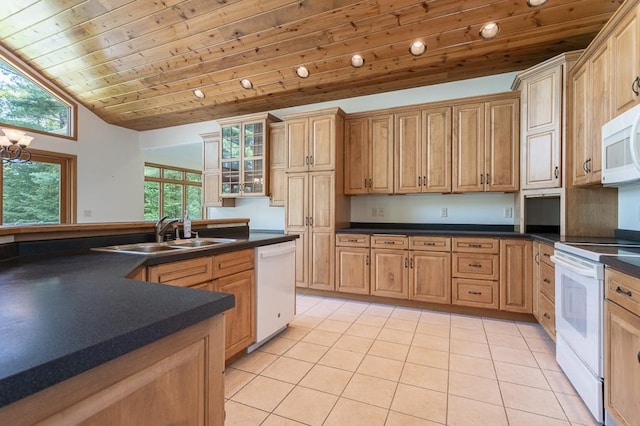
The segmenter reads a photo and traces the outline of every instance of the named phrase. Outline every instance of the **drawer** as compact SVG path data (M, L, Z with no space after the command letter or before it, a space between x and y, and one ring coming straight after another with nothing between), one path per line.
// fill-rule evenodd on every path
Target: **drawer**
M477 307L495 309L499 309L499 285L497 281L488 281L478 280L460 279L454 278L452 281L452 303L456 305L470 306Z
M213 279L212 257L209 256L181 261L165 263L148 267L147 276L147 281L179 286L188 287L204 283Z
M539 317L538 319L540 323L550 336L555 340L556 331L555 330L555 304L550 300L543 294L539 295L538 305Z
M499 276L499 255L489 254L453 253L452 258L452 276L459 278L471 278L493 280L498 280Z
M540 275L539 280L540 291L544 293L551 302L555 302L555 271L554 267L552 267L545 263L540 263Z
M455 252L463 252L484 253L499 254L499 239L483 238L465 238L456 237L452 238L453 250Z
M387 235L375 234L371 236L371 248L402 249L408 249L408 237L399 235Z
M607 268L605 271L605 289L607 298L630 311L636 315L640 315L640 279L636 278L630 276L612 269Z
M254 268L254 249L244 249L246 250L235 251L213 256L213 270L214 278L218 278Z
M336 234L336 245L346 247L358 247L369 248L370 244L370 235L366 234Z
M447 252L451 251L451 238L447 237L439 237L417 236L409 236L409 249L413 250L436 251L443 252Z
M550 265L548 266L554 267L554 265L550 258L554 253L554 249L553 246L541 243L540 246L540 261L545 264Z

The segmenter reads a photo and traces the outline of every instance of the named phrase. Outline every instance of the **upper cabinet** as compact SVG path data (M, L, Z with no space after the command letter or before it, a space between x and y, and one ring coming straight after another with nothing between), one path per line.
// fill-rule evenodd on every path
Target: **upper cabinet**
M636 6L626 13L620 23L616 25L608 40L611 51L611 112L614 117L640 102L640 18L640 6Z
M521 92L521 189L533 189L558 188L562 186L562 145L564 138L563 120L566 102L566 93L568 69L575 63L581 51L562 54L526 70L517 76L512 88Z
M376 193L391 194L393 190L393 114L383 114L381 115L351 117L345 121L345 194L350 195Z
M270 192L269 205L284 207L286 196L286 180L285 176L286 154L286 141L285 135L286 131L284 122L270 123L270 180L269 178Z
M409 111L395 114L395 181L394 185L395 193L401 194L431 192L451 192L451 107L442 107L421 110Z
M453 192L480 192L484 191L501 192L513 192L519 189L519 96L509 95L501 95L489 101L454 105L453 110Z
M269 114L258 114L222 120L217 120L221 126L220 154L220 167L221 197L264 196L268 194L268 172L267 167L269 159L269 138L270 132L269 125L279 120Z
M286 117L286 138L287 142L286 161L286 173L313 171L326 171L335 170L336 165L335 144L336 115L334 108L333 113L327 110L326 114L309 117L302 116L298 118L293 115Z

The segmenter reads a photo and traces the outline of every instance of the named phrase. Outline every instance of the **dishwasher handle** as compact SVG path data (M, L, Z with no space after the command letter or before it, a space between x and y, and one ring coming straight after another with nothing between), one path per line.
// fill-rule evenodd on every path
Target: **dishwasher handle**
M295 245L289 245L287 246L282 248L278 250L276 250L264 251L260 253L260 258L264 258L262 259L277 257L288 254L294 252L295 252Z

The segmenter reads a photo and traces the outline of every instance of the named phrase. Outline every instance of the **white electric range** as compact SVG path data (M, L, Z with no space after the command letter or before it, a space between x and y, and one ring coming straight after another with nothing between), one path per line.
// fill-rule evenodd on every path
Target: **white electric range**
M555 251L552 260L555 264L556 348L556 360L596 420L602 424L613 424L612 420L605 414L603 389L604 364L604 266L602 262L603 256L640 257L640 242L607 238L571 238L555 243Z

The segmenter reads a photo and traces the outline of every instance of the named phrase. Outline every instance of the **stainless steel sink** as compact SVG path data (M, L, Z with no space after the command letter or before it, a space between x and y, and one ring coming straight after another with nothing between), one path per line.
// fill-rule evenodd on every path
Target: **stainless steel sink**
M235 239L217 238L196 238L192 239L177 240L165 242L150 242L108 246L106 247L95 248L92 250L101 251L116 252L138 254L149 255L163 253L167 254L173 252L179 252L203 249L217 245L235 242Z

